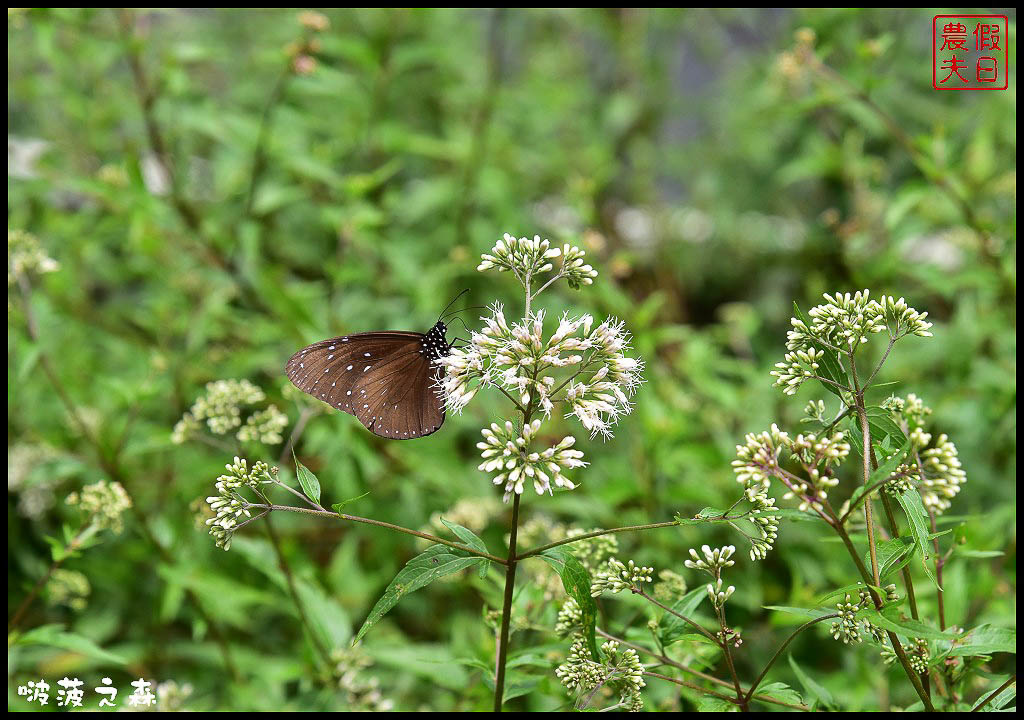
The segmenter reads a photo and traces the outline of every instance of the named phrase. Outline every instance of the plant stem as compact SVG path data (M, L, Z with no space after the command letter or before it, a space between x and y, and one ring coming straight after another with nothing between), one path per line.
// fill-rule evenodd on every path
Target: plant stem
M804 630L818 623L828 619L839 617L840 613L833 613L816 618L805 623L798 627L785 641L776 651L759 675L751 685L746 695L748 701L752 698L756 689L764 679L771 668L791 642Z
M519 519L519 512L521 495L514 493L511 521L509 547L506 565L506 575L500 632L497 649L494 703L494 712L502 712L505 681L505 674L509 641L511 615L517 564L516 549Z
M60 557L54 560L45 574L38 580L29 593L18 607L8 624L9 633L18 626L32 603L47 583L53 574L77 548L83 536L91 525L92 516L91 515L70 541Z
M690 618L676 611L637 588L633 590L634 594L639 595L660 608L689 624L700 633L716 645L723 645L713 634L704 628L698 623Z
M507 560L489 553L483 552L456 542L394 524L378 520L323 510L310 509L286 505L250 503L245 507L263 510L278 511L288 511L328 518L345 520L372 525L389 529L394 531L428 540L432 542L448 546L482 558L507 566Z
M325 672L329 674L331 665L330 651L323 643L310 621L298 590L293 573L284 553L277 533L272 523L272 516L268 513L265 519L267 531L277 559L279 567L286 580L288 590L298 613L300 622L308 634L325 667Z
M606 632L599 628L594 628L597 634L607 639L615 641L624 647L628 647L651 656L661 663L675 668L725 688L732 689L732 684L726 681L690 667L667 656L644 646L635 644ZM810 711L809 707L802 705L793 705L765 695L754 694L749 699L804 711ZM734 700L726 696L730 701Z
M986 706L1002 692L1012 684L1016 683L1016 675L1014 674L1009 678L998 688L987 696L976 706L970 712L977 712L982 710Z
M657 523L622 527L595 531L578 535L533 548L518 555L515 559L518 561L541 554L547 550L563 545L573 543L582 540L605 535L675 526L679 523L675 521L666 521Z
M920 677L912 667L899 639L894 632L886 630L886 634L900 663L923 703L927 711L934 712L934 707ZM876 609L881 609L882 602L872 583L872 578L869 571L864 564L844 527L837 523L833 527L842 540L864 581L867 586L867 590Z
M643 673L644 676L657 678L663 680L692 689L706 695L709 695L737 705L741 704L738 699L700 686L680 679L645 670Z
M862 458L863 476L863 485L867 488L870 484L871 469L870 456L872 447L871 442L870 427L867 416L864 400L864 392L866 387L862 388L859 382L854 352L850 350L848 354L855 393L854 397L855 409L861 426L863 446ZM868 493L865 491L864 510L873 582L874 586L880 586L872 502Z
M939 540L937 536L933 540L933 545L935 553L935 562L937 593L937 606L939 618L940 630L946 630L946 622L944 604L943 579L943 570L946 559L940 552ZM936 514L929 509L930 526L933 534L937 533Z

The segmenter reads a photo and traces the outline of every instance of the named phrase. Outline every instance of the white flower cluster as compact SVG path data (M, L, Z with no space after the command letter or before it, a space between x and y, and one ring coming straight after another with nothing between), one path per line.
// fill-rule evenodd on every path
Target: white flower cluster
M249 504L239 492L243 486L258 490L263 481L269 480L270 467L262 461L256 462L250 471L247 465L247 461L236 456L231 464L225 466L228 473L218 477L216 483L217 495L205 498L215 516L206 521L206 525L210 527L209 533L214 537L216 546L229 551L233 534L241 517L252 517L247 508Z
M176 425L172 434L172 443L182 444L202 428L204 421L208 430L214 435L224 435L236 430L235 437L242 442L258 442L268 445L280 444L283 440L282 433L288 422L287 416L271 403L264 409L252 412L243 422L242 411L266 400L266 395L260 388L247 380L226 379L207 383L205 394L199 397Z
M568 690L589 694L602 686L619 693L619 702L616 707L631 711L638 711L642 709L643 703L640 691L645 685L643 677L644 667L635 650L630 648L620 652L618 641L607 641L600 647L604 658L600 663L593 659L585 641L578 637L572 644L566 661L556 669L556 675Z
M275 405L271 404L266 408L251 414L236 434L237 439L242 442L258 442L267 445L273 445L280 444L283 440L282 434L288 423L288 416L279 410Z
M919 488L925 507L936 514L940 514L951 507L951 499L959 493L962 485L966 480L966 475L958 456L958 450L945 434L941 434L933 446L920 453L923 473Z
M555 631L561 638L580 630L582 626L582 612L578 604L575 599L570 597L563 604L557 616L555 628Z
M79 492L71 493L66 500L67 504L80 507L81 511L90 517L90 521L99 529L109 529L118 534L123 530L123 524L122 517L123 513L132 507L132 501L125 489L119 482L100 481L86 486Z
M57 567L52 573L46 587L47 602L55 606L62 605L81 613L88 605L88 598L91 593L91 586L86 575L80 572Z
M494 388L509 398L523 415L522 430L508 422L483 430L484 441L478 444L483 458L480 470L496 473L493 482L504 487L504 501L522 493L527 480L531 480L538 494L551 493L554 487L573 489L576 485L562 474L564 469L584 467L582 452L572 449L576 439L570 435L543 451L532 450L531 443L537 436L541 420L550 418L557 404L564 404L566 417L576 417L593 436L610 437L618 418L633 411L630 399L642 382L643 361L628 355L630 337L623 322L610 318L597 325L588 313L577 317L564 314L549 337L545 332L545 311L530 312L533 300L556 280L565 279L574 288L591 283L598 273L584 262L584 251L570 245L554 249L548 240L519 238L507 234L484 256L477 270L511 271L525 288L525 317L520 321L507 321L501 304L493 304L481 330L473 333L466 347L453 348L438 362L445 370L437 385L449 412L460 413L481 388ZM561 267L535 290L536 277L555 270L554 259L561 257Z
M775 499L762 490L755 493L752 497L748 495L754 507L749 513L747 518L755 527L760 537L747 536L752 545L749 555L752 561L763 560L773 548L778 536L780 516L772 512L778 510Z
M723 580L719 577L713 585L709 583L706 587L709 599L716 610L721 611L724 606L736 589L735 586L730 585L727 587L723 588Z
M592 597L598 597L606 590L616 594L627 589L635 593L643 582L652 582L652 576L654 571L653 567L637 566L631 559L626 566L614 558L609 558L605 569L595 574L591 584L591 593Z
M25 231L8 229L8 280L9 286L16 284L22 278L54 272L59 269L59 263L47 255L36 236Z
M789 441L789 435L773 423L770 430L759 433L748 433L745 437L745 445L736 445L737 459L731 463L738 482L744 485L746 497L752 502L756 495L767 491L770 487L772 477L778 474L781 450Z
M552 248L549 241L536 236L532 239L514 237L506 232L488 254L483 254L477 270L482 272L495 267L500 271L512 271L524 285L536 275L552 271L554 267L552 260L561 256L562 262L556 278L565 277L572 288L577 289L583 285L590 285L598 272L584 262L585 251L566 243L562 248Z
M489 317L482 318L486 327L480 332L473 333L468 346L454 350L439 362L447 370L441 382L449 411L460 412L481 387L496 387L510 394L524 408L534 408L549 416L557 402L564 402L568 408L567 416L576 417L593 436L610 437L617 419L632 412L631 397L642 382L643 361L626 355L629 348L629 335L622 322L611 318L596 326L590 314L574 318L564 315L550 338L544 338L544 311L538 311L519 323L508 324L501 305L495 304ZM560 383L555 377L559 371L572 373Z
M735 565L735 561L730 559L735 553L736 548L731 545L713 549L706 544L701 547L703 558L699 555L696 550L691 548L689 552L691 559L684 561L685 568L701 570L711 573L714 577L718 577L723 569Z
M826 436L819 437L813 433L799 435L788 444L789 451L801 461L806 473L806 478L792 480L789 491L782 498L787 499L797 498L800 502L799 509L805 511L813 507L820 507L827 498L829 489L839 484L838 478L829 471L830 467L839 465L849 456L850 445L844 441L845 434L841 430L830 437Z
M917 395L909 394L906 398L890 397L883 406L890 410L907 432L919 461L901 465L892 475L886 489L892 492L902 492L909 489L908 482L916 483L926 509L938 515L951 508L951 501L960 491L967 478L955 445L946 434L940 434L932 444L933 435L925 430L925 421L932 411Z
M845 440L845 433L838 431L829 436L819 436L813 433L801 434L793 438L773 424L770 430L757 434L750 433L745 437L746 445L737 445L737 460L732 462L737 481L744 484L747 499L754 503L763 502L756 499L764 495L770 487L771 478L775 477L783 481L787 488L784 499L799 499L799 509L805 511L822 507L830 489L839 483L833 469L849 457L850 445ZM780 455L784 448L803 466L805 477L799 477L782 469Z
M373 661L360 647L341 648L331 651L331 660L334 664L334 674L338 681L338 688L345 692L349 711L388 712L394 710L394 701L384 696L380 688L380 679L376 676L368 675L366 670L373 665Z
M862 623L856 616L858 611L863 607L862 602L853 603L848 593L843 602L837 603L836 607L840 614L838 621L831 623L830 632L835 640L841 640L845 644L856 644L862 641L861 627Z
M574 489L576 485L563 475L563 470L587 466L582 459L583 453L572 448L576 439L568 435L556 445L539 452L530 450L529 446L541 425L540 420L534 420L520 430L509 420L502 427L495 423L481 431L484 441L478 443L483 461L477 468L485 472L498 472L492 481L496 485L504 485L505 501L514 493L522 494L526 480L532 481L537 494L552 493L554 487Z
M781 387L784 393L792 395L807 379L822 379L822 374L818 372L827 355L835 355L834 360L839 363L839 353L849 353L868 340L870 335L887 331L892 342L910 334L930 338L931 323L925 320L927 313L920 312L909 306L904 299L883 295L879 301L870 299L868 289L852 294L846 293L825 294L826 303L811 308L807 313L810 324L797 317L791 319L792 328L787 335L787 354L771 373L776 379L775 386Z

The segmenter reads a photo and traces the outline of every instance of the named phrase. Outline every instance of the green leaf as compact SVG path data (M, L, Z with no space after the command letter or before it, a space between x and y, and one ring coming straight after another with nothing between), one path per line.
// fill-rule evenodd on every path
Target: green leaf
M336 512L340 514L343 508L369 495L371 492L367 492L362 495L347 499L332 505L332 509Z
M736 705L720 698L708 695L704 695L698 701L697 708L697 712L732 712L736 710Z
M666 611L662 618L660 626L660 638L663 645L667 646L681 639L692 626L688 623L675 615ZM701 586L689 592L675 602L671 607L673 611L688 617L692 615L707 596L707 590L705 586Z
M554 568L561 578L566 593L576 601L581 611L583 626L583 633L593 658L597 661L600 657L596 643L596 604L590 593L591 585L590 576L586 569L569 551L562 547L555 547L543 552L540 557Z
M76 652L106 663L123 665L127 662L123 657L103 649L90 639L74 633L65 631L60 625L50 624L35 628L17 637L14 644L25 645L44 645Z
M296 465L298 480L303 491L307 496L315 502L319 503L321 495L321 491L320 484L316 476L301 463L297 460L293 450L293 459Z
M468 529L457 524L451 523L441 518L441 522L468 546L481 552L489 552L484 542L478 536ZM489 570L490 565L490 561L483 557L478 573L481 579L485 578Z
M876 552L879 568L879 576L883 581L888 576L900 570L908 564L912 558L915 547L915 541L911 538L903 536L891 540L878 543ZM866 551L864 560L866 567L870 567L870 551Z
M874 488L873 492L877 492L880 487L875 487L890 475L903 461L910 448L910 442L908 439L888 460L872 472L867 483L859 486L852 494L849 501L850 507L855 507L869 487ZM847 437L856 445L859 454L863 457L863 446L861 429L856 418L850 418L851 432Z
M469 555L465 552L442 545L434 545L408 562L404 568L397 574L373 608L354 639L353 644L357 643L376 623L406 595L419 589L442 577L482 562L481 558Z
M901 617L897 606L889 605L878 611L870 607L859 610L858 615L880 627L908 638L921 638L951 642L956 636L949 632L943 632L920 621Z
M809 619L816 619L825 615L830 614L828 610L820 608L804 608L784 606L764 606L765 609L791 614Z
M982 709L994 711L1003 709L1016 698L1016 684L1012 683L1001 692ZM996 676L991 679L990 687L998 687L1011 677L1004 675L1002 676ZM989 693L986 691L976 702L974 708L980 706Z
M941 590L932 568L932 549L930 541L930 528L928 514L923 505L920 493L915 489L911 489L897 496L897 500L903 509L909 521L910 529L915 541L916 548L926 574L936 587Z
M892 439L894 443L901 446L907 442L907 438L900 427L893 418L891 412L883 408L876 406L870 406L866 408L866 412L873 437L877 437L881 438L888 437Z
M972 629L963 642L953 647L949 652L950 656L988 655L999 652L1016 654L1016 635L1014 629L1000 628L985 624Z
M790 704L803 705L803 697L795 690L784 683L779 682L775 682L759 686L755 694L770 697Z
M807 694L814 697L817 703L827 708L836 708L835 700L829 691L823 686L814 681L810 676L806 674L793 658L791 654L788 659L790 665Z

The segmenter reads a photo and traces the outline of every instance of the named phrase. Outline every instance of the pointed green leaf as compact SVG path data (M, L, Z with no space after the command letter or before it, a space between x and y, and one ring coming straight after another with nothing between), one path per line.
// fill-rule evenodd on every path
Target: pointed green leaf
M593 658L597 661L600 657L596 643L595 627L596 623L596 604L590 593L591 583L589 574L584 566L565 547L555 547L543 552L540 557L554 568L561 578L566 593L576 601L581 611L584 635Z
M123 657L103 649L90 639L78 634L65 631L60 625L51 624L37 627L17 637L14 644L27 645L38 644L76 652L107 664L123 665L126 661Z
M434 545L408 562L404 568L397 574L373 608L358 633L353 643L357 642L389 611L406 595L419 589L442 577L482 562L481 558L469 555L465 552L441 545Z
M332 508L336 513L341 513L342 509L347 506L369 495L371 493L367 492L362 495L347 499L338 503L332 504Z
M486 545L478 536L468 529L460 525L448 522L441 517L441 522L468 546L481 552L488 552ZM489 570L490 565L490 561L484 558L480 566L478 573L481 579L485 578Z
M828 708L835 708L835 701L832 695L826 688L815 681L804 671L790 655L788 659L790 665L807 694L814 697L818 705Z
M926 574L935 586L941 590L932 567L933 557L930 539L930 527L928 514L923 505L920 493L914 488L896 497L908 519L911 532L916 544L916 548Z
M681 618L666 611L661 620L659 632L662 644L667 646L681 639L692 626ZM699 606L707 596L707 590L705 584L687 593L670 606L673 611L690 618Z
M316 476L301 463L297 460L293 450L293 459L296 465L298 481L304 493L315 502L319 504L321 493L320 484Z

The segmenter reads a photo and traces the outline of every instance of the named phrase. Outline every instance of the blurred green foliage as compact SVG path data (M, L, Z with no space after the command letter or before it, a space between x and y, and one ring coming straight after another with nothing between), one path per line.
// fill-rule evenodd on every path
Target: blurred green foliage
M27 680L77 674L91 687L104 674L124 690L138 676L193 686L187 709L282 710L365 706L368 697L326 682L317 647L344 648L382 590L421 544L382 530L277 514L274 525L316 638L306 635L262 522L245 529L228 554L215 549L196 512L234 448L171 444L171 428L212 379L248 378L296 421L304 404L283 395L283 363L298 346L335 334L385 328L426 330L449 299L466 286L474 306L500 299L519 312L517 289L475 273L476 258L504 232L579 242L602 275L591 289L546 294L543 305L624 317L648 365L647 382L613 442L582 442L592 464L576 492L524 501L524 514L585 528L658 521L730 504L739 492L728 465L743 434L775 423L795 429L809 388L790 401L772 388L768 370L781 356L793 300L806 307L827 290L901 294L936 322L933 339L906 341L885 368L886 392L915 392L936 409L932 424L957 442L969 481L953 505L970 548L1005 554L947 568L947 615L952 623L1015 627L1016 76L1005 92L939 93L930 88L930 10L809 11L735 10L335 10L323 30L303 26L292 10L51 10L9 10L9 229L31 231L61 268L38 278L28 295L39 333L31 339L18 286L9 286L9 618L52 561L47 539L79 521L64 497L101 478L121 481L135 503L123 530L63 563L88 578L87 603L56 604L45 589L19 630L56 625L42 641L9 649L9 707L28 708L15 689ZM322 481L325 503L370 493L345 511L421 529L457 503L479 498L489 548L502 548L508 519L476 463L478 429L508 411L504 397L480 397L436 435L409 443L376 439L345 414L312 417L295 450ZM501 603L494 572L436 584L404 599L364 641L372 675L396 709L475 710L491 704L479 664L493 663L493 630L480 616ZM739 674L753 676L792 623L762 605L810 606L820 594L851 581L850 561L812 523L787 524L769 559L735 567L734 622L745 631ZM881 672L875 651L837 644L823 631L801 635L791 653L845 707L867 709L914 700L905 676ZM565 708L567 697L550 670L567 649L551 632L521 630L512 637L526 694L510 704L524 710ZM718 526L672 528L619 539L623 557L681 573L687 547L736 541ZM645 693L650 708L694 707L673 685L651 685ZM275 463L282 448L253 446L239 454ZM601 621L620 626L632 618L620 607ZM787 662L771 676L799 686ZM932 609L935 594L921 584L922 605ZM990 672L1015 672L1001 655ZM548 629L558 606L547 600Z

